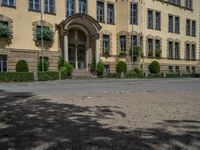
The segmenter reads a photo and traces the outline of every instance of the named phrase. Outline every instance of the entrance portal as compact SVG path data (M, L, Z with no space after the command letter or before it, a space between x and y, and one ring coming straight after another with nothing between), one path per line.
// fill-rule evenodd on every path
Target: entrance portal
M88 43L87 38L83 31L82 31L78 29L74 28L74 29L69 30L69 47L68 51L69 55L69 63L76 69L86 69L87 65L86 66L87 60L86 61L87 56L87 52L86 54L87 48Z

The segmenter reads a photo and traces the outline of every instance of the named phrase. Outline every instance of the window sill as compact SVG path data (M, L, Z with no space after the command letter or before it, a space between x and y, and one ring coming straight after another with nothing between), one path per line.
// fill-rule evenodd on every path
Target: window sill
M45 14L52 15L56 16L56 13L46 12L43 13Z
M5 4L1 4L2 8L3 7L13 8L16 9L16 6L7 5Z
M29 12L33 12L40 13L41 11L40 10L36 10L32 9L29 8L28 10Z

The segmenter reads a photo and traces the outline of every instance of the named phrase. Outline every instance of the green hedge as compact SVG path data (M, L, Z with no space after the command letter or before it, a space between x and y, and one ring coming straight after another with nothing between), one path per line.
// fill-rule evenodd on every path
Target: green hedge
M191 76L191 74L189 73L185 73L181 74L181 77L184 78L190 78Z
M6 72L4 73L0 73L0 82L25 82L34 81L34 73L22 72Z
M148 78L164 78L164 74L162 73L158 73L160 74L148 74Z
M120 78L120 74L116 73L108 73L106 76L106 78Z
M49 72L38 72L38 80L41 81L57 80L59 80L59 72L47 71Z
M166 73L166 78L179 78L180 76L180 74L178 73Z
M145 76L141 73L130 72L125 74L125 78L143 78Z

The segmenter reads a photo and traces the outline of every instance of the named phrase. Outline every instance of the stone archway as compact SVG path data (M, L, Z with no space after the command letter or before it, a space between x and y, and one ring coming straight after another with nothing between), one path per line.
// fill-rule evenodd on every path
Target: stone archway
M76 14L76 15L69 17L64 21L60 23L59 28L60 26L60 32L63 38L63 44L64 44L63 48L63 52L65 60L70 63L76 68L74 69L85 69L89 70L89 65L93 57L94 58L95 58L98 63L99 59L99 46L99 32L101 28L100 24L93 18L91 16L84 14Z

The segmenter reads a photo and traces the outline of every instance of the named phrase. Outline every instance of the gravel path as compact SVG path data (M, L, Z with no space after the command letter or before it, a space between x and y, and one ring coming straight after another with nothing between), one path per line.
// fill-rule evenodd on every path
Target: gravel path
M179 149L200 150L200 80L196 79L158 79L156 80L80 80L58 81L46 82L24 83L0 83L0 149L28 149L44 150L48 149L71 150L146 150L170 150Z

